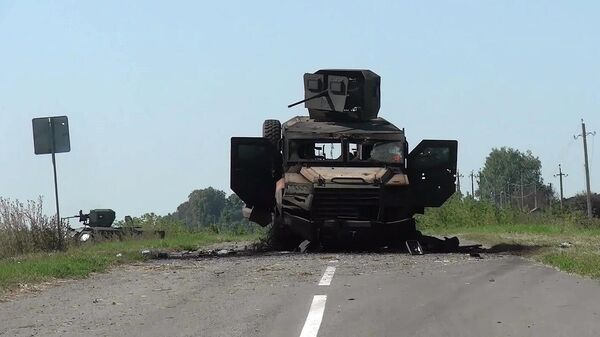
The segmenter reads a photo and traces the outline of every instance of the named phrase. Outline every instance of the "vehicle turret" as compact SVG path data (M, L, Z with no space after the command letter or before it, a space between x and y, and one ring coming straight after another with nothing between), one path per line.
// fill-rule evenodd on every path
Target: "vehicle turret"
M309 112L310 118L319 121L367 121L377 118L380 106L380 76L369 70L342 70L326 69L304 74L304 86L305 98L288 106L289 107L304 103Z
M78 217L79 221L90 227L111 227L115 219L115 211L111 209L92 209L88 214L84 214L80 209Z

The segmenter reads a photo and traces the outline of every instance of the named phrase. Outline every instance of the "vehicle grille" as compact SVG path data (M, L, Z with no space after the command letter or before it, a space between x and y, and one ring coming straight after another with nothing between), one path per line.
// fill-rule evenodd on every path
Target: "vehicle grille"
M376 188L364 188L358 189L354 188L334 189L320 189L316 188L314 192L314 197L312 207L312 212L314 220L337 219L377 220L379 212L380 196L380 189Z

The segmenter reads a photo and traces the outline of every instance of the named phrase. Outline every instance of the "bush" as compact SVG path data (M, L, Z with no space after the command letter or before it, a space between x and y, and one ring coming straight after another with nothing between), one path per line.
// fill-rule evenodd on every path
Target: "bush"
M581 211L566 210L562 211L557 208L550 208L532 213L525 213L516 208L501 208L489 201L481 201L468 197L464 198L458 194L454 194L442 207L436 208L428 208L423 215L417 216L418 223L422 229L441 229L472 228L488 226L507 225L541 225L568 226L582 228L600 228L600 219L587 219Z
M43 204L41 196L37 201L30 200L25 203L8 199L0 198L0 259L28 253L57 250L60 243L56 225L56 218L47 216L43 214ZM65 233L66 227L63 226L62 233Z

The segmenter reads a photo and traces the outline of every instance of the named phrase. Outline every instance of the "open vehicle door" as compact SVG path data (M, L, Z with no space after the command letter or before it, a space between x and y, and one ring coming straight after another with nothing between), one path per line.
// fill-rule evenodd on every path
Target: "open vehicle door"
M275 186L276 182L280 177L282 168L280 155L268 139L260 137L233 137L231 140L231 156L230 187L240 198L245 203L247 207L252 209L250 220L258 223L264 226L270 223L270 215L273 210L275 203Z
M415 198L415 205L425 207L439 207L455 192L456 188L455 181L456 177L457 155L457 140L423 140L423 141L409 153L407 165L409 180L412 192Z

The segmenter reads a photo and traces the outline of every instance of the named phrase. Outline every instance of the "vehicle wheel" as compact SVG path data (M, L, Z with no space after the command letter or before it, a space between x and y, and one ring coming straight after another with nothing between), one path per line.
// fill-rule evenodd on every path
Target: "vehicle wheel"
M90 242L94 241L94 237L92 233L88 231L85 231L80 233L76 236L76 240L80 243L83 243Z
M281 251L292 251L296 249L302 240L296 235L286 226L285 226L276 222L271 225L271 227L269 230L268 239L268 243L270 247L274 250Z
M403 234L411 238L417 237L417 236L421 233L417 231L416 226L416 221L413 217L413 219L410 219L407 224L406 223L403 229Z
M264 121L263 126L263 137L268 139L278 150L279 148L279 143L281 139L281 124L279 120L269 119Z
M404 248L405 241L410 240L418 240L422 234L416 228L416 223L415 219L411 219L402 225L402 227L395 234L390 237L392 241L388 242L392 247L399 248Z

